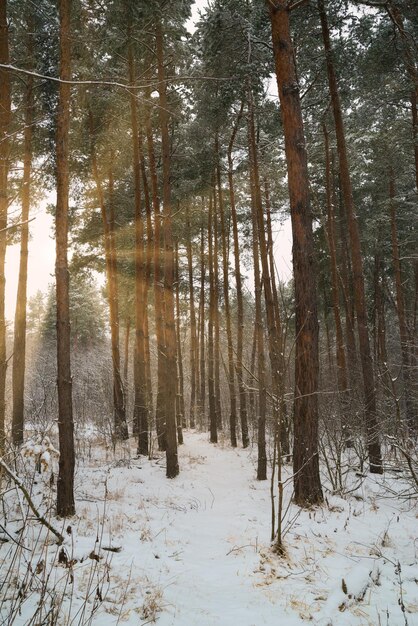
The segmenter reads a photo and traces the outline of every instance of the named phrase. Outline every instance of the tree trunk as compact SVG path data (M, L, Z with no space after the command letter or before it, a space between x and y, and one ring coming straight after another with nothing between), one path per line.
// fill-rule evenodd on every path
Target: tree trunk
M147 106L146 111L146 128L148 155L148 163L151 180L152 201L154 217L154 253L153 257L154 271L154 291L155 325L157 349L157 387L156 410L156 426L159 450L166 450L166 435L164 401L165 361L164 357L165 353L164 305L164 291L161 256L161 248L162 244L160 203L159 196L157 171L150 111ZM148 102L151 98L151 90L147 89L146 95Z
M225 221L225 211L221 181L220 158L218 137L216 137L215 147L216 163L216 174L219 204L219 208L221 231L223 270L223 289L225 313L227 341L228 361L228 382L230 401L230 432L231 446L236 448L237 444L236 426L237 416L237 406L235 388L235 372L231 321L231 317L229 299L229 289L228 254L227 237Z
M294 410L294 479L295 501L301 505L320 503L323 499L319 472L318 439L318 330L314 251L306 149L294 55L290 33L288 5L287 0L280 0L269 3L276 73L285 141L293 239L293 265L295 292L295 387Z
M382 473L382 462L376 408L376 399L374 375L370 346L365 296L363 261L358 224L354 206L341 107L332 53L329 28L323 0L318 0L318 4L321 22L326 59L327 71L336 131L337 145L341 178L341 185L347 218L351 244L351 254L354 282L354 297L356 312L365 399L365 414L368 437L368 448L370 468L371 473Z
M199 370L200 374L199 389L199 397L200 415L202 420L205 413L206 387L206 375L205 368L206 364L205 355L205 274L206 270L205 257L204 234L204 224L202 221L201 232L200 255L200 290L199 313L200 318L199 347L200 361Z
M230 207L232 220L233 238L235 279L237 304L237 344L236 367L239 391L240 405L240 419L242 443L245 449L249 444L247 406L247 397L243 373L243 344L244 322L244 313L242 289L242 282L240 264L240 257L237 213L236 209L235 194L233 174L233 165L232 152L236 136L243 113L244 101L242 101L241 105L231 137L228 147L228 175Z
M135 339L134 362L134 414L133 419L138 440L138 455L148 455L148 407L145 362L145 335L144 328L145 304L146 278L144 256L144 226L142 214L141 171L141 166L137 104L135 92L131 91L130 96L130 105L132 136L132 149L134 185L135 252ZM128 29L128 61L129 81L131 85L135 85L135 68L130 29Z
M56 278L57 348L58 425L59 433L59 472L57 484L57 515L64 517L75 515L74 490L74 469L75 465L74 434L70 348L69 276L68 263L68 225L69 191L69 136L71 88L69 82L59 83L56 141L56 184L57 188L55 228L56 232L56 264L55 268ZM71 0L60 0L59 7L60 39L60 51L59 74L62 81L71 81L71 27L70 23L71 7Z
M213 211L212 216L213 238L213 265L214 287L214 299L215 297L214 310L214 374L215 406L217 420L217 428L222 431L223 425L221 402L220 379L220 330L219 307L219 263L218 212L216 190L214 183L212 186L213 192Z
M177 437L179 445L183 444L183 433L182 431L184 420L185 409L184 404L184 381L182 355L181 341L180 306L180 290L179 267L179 258L178 243L176 240L175 247L175 271L176 299L176 317L177 359L177 384L176 407L177 429Z
M7 241L7 236L6 232L8 211L8 179L10 142L9 141L9 128L11 112L11 98L10 75L8 70L0 68L0 456L4 454L5 444L5 398L7 365L6 342L5 297L5 260ZM9 49L7 15L7 0L0 0L0 63L9 65Z
M280 430L279 434L280 450L281 454L287 457L290 455L289 427L285 401L285 374L286 372L283 330L275 275L275 269L271 214L271 208L268 180L265 177L264 182L267 223L266 221L269 264L274 311L275 324L278 337L279 347L278 361L280 366L279 373L279 379L277 403L279 414L278 418Z
M261 300L262 296L262 282L260 274L260 263L259 240L254 173L253 164L250 172L251 180L252 220L252 235L254 278L255 302L255 326L257 349L257 368L258 390L258 426L257 445L258 449L257 464L257 480L267 480L267 474L266 433L266 386L263 321Z
M391 168L389 175L389 187L390 207L391 229L392 255L396 292L396 307L398 319L401 346L402 368L406 415L407 425L411 433L416 432L418 424L413 401L411 395L410 361L409 348L409 339L406 318L405 302L403 288L396 218L396 198L394 172Z
M13 368L12 384L13 404L12 427L12 439L15 446L23 444L24 426L24 399L26 344L26 323L27 289L28 255L30 198L31 194L32 150L32 129L34 112L33 85L33 77L28 75L25 96L25 108L24 149L22 192L21 238L19 275L14 325ZM33 55L33 37L29 33L28 54L30 59ZM28 19L28 30L33 33L33 20Z
M252 174L253 196L254 207L256 212L257 226L262 273L262 285L264 289L264 297L267 322L269 354L273 387L273 410L275 429L279 437L285 430L283 423L283 414L280 409L284 406L281 400L284 396L284 362L281 345L281 338L280 317L276 316L270 272L267 242L265 234L265 228L258 160L258 150L256 140L253 97L251 84L248 90L248 135L250 166ZM283 449L281 439L278 443L280 454ZM278 460L281 464L281 453Z
M212 234L213 214L213 202L212 195L210 195L209 202L208 227L208 251L209 285L209 309L208 332L208 392L209 414L210 443L217 443L218 439L217 431L218 423L216 409L214 359L214 327L216 300L215 291L214 266L213 255L213 238Z
M337 381L342 411L342 427L346 442L351 445L349 436L348 403L348 381L343 332L340 311L340 303L338 283L338 269L336 249L335 216L335 211L333 201L334 195L332 189L332 175L331 158L329 144L329 137L325 122L323 128L325 148L325 179L327 210L327 217L326 230L328 247L330 255L331 283L331 290L336 336L336 349Z
M123 383L121 375L120 362L119 327L119 315L117 269L115 244L113 240L111 214L114 210L113 205L113 176L110 170L109 175L109 216L106 209L102 183L97 164L97 159L93 145L91 154L93 175L95 181L97 198L101 212L103 226L107 287L109 307L109 313L111 336L111 345L113 376L114 431L117 438L122 432L121 428L124 423L126 428L126 416ZM92 131L92 116L90 111L90 122Z
M129 347L130 337L131 323L131 319L129 315L127 315L125 325L125 332L124 355L124 373L123 371L125 391L128 389L128 379L129 357Z
M174 279L174 264L172 226L172 216L170 174L170 142L168 124L168 108L164 64L163 35L161 23L157 22L156 27L156 48L157 52L158 86L160 105L159 111L160 117L162 148L163 198L164 279L165 325L166 344L165 349L165 373L166 371L164 402L166 429L166 473L168 478L173 478L178 475L179 471L177 448L176 419L175 412L176 380L170 373L176 371L176 340L173 287Z
M197 371L197 348L196 325L196 318L194 296L193 271L192 245L191 236L190 213L188 204L186 217L187 223L187 248L188 270L189 292L190 322L190 371L191 383L189 420L190 428L195 428L196 410L197 380L198 382Z

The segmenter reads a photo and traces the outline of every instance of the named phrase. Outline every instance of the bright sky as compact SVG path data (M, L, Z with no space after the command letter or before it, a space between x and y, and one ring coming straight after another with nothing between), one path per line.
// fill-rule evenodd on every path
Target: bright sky
M52 228L52 217L46 213L46 205L55 202L55 193L51 193L39 206L31 208L31 216L36 218L30 224L30 235L28 269L28 299L39 290L45 292L49 284L54 281L55 241L51 238ZM275 257L279 275L282 280L288 280L291 275L291 231L290 220L286 220L282 227L276 226L274 235L275 241ZM7 247L6 262L6 318L11 321L14 316L18 278L20 244ZM188 30L193 30L193 25L199 17L198 12L207 6L207 0L197 0L192 9L192 17L188 25Z

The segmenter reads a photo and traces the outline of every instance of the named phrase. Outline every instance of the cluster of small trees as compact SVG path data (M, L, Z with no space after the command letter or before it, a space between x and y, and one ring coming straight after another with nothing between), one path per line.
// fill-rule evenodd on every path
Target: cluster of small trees
M336 2L214 0L190 34L186 28L192 1L107 2L60 0L58 14L54 3L44 0L35 5L19 0L0 1L0 271L11 229L6 215L15 190L23 206L19 222L21 262L14 332L12 439L17 446L23 441L27 262L30 206L37 187L55 186L57 388L60 453L57 511L62 516L74 514L74 425L71 360L71 282L86 271L105 273L113 386L113 437L122 441L135 434L139 454L148 455L155 426L159 449L166 452L168 478L179 474L177 448L187 427L209 428L211 443L217 443L220 428L228 432L231 446L248 445L256 432L258 451L257 479L266 479L270 435L278 467L293 449L295 502L304 505L322 502L318 442L321 390L337 384L336 427L348 446L365 437L371 472L383 472L381 437L386 431L417 435L414 377L418 263L413 258L418 172L417 120L416 9L408 1ZM293 293L278 282L273 238L278 212L290 211L293 239ZM4 451L6 416L5 380L7 366L3 270L0 287L0 440ZM398 417L395 426L381 422L383 400ZM361 427L353 417L353 401L360 392L363 400ZM133 399L129 402L128 365L132 342ZM393 355L388 357L387 335L399 337ZM267 94L276 77L279 104ZM289 411L288 392L292 386L295 400ZM24 164L17 176L12 166ZM73 255L68 263L69 236Z

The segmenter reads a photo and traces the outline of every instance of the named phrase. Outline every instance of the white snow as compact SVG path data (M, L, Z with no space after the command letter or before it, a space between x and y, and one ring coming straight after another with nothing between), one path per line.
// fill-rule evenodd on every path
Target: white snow
M403 501L391 495L401 482L389 477L367 477L355 494L344 497L326 494L327 502L323 507L302 511L292 504L284 523L286 556L281 558L270 549L270 483L255 481L256 449L232 449L227 446L209 444L206 433L185 432L185 444L179 448L181 473L175 480L166 480L164 455L152 460L132 458L126 449L120 463L104 458L104 449L92 446L94 458L79 462L76 479L77 517L60 524L64 530L71 524L71 534L66 534L65 550L70 565L59 564L54 560L61 548L55 545L51 536L47 549L38 539L32 570L42 558L47 562L45 571L58 588L66 581L64 601L60 609L59 624L135 625L149 623L155 618L160 626L291 626L310 622L323 626L369 625L412 626L418 623L418 569L417 510L411 501ZM13 624L28 624L40 595L33 590L22 605L22 613ZM0 581L5 578L15 546L10 542L0 546ZM32 519L20 540L27 545L45 531ZM34 488L45 500L48 487L47 476L42 474ZM10 513L7 529L11 535L18 524ZM11 598L15 592L10 584L0 595ZM23 557L14 567L23 576L25 563ZM2 617L7 615L11 600L1 605ZM122 548L119 552L106 552L105 547ZM14 495L9 493L10 509ZM89 622L93 605L96 611ZM74 581L67 580L69 570Z

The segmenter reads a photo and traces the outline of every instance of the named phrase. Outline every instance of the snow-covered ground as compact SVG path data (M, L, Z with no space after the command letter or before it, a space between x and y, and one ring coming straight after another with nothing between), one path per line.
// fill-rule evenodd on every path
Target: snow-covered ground
M35 555L11 542L0 544L1 624L51 623L30 620L36 609L42 588L65 593L62 604L56 596L57 624L138 625L158 621L159 626L294 626L308 621L323 626L368 625L418 625L418 514L411 501L397 499L392 492L399 489L400 481L387 477L367 477L353 493L343 498L327 493L324 507L301 511L292 504L284 521L286 557L278 557L270 548L270 483L255 481L256 449L234 450L225 445L209 445L206 434L185 432L185 444L179 449L181 473L175 480L166 480L163 455L152 461L134 458L130 451L120 452L116 461L92 444L92 456L79 463L76 479L77 517L59 526L65 533L64 553L51 536L45 544L45 532L33 518L18 539L22 546L35 546ZM11 535L19 528L24 503L18 504L15 491L6 494L7 530ZM26 579L21 602L16 601L17 572ZM47 473L33 488L46 499L48 480ZM53 599L48 590L44 595L43 620ZM22 614L10 619L13 596Z

